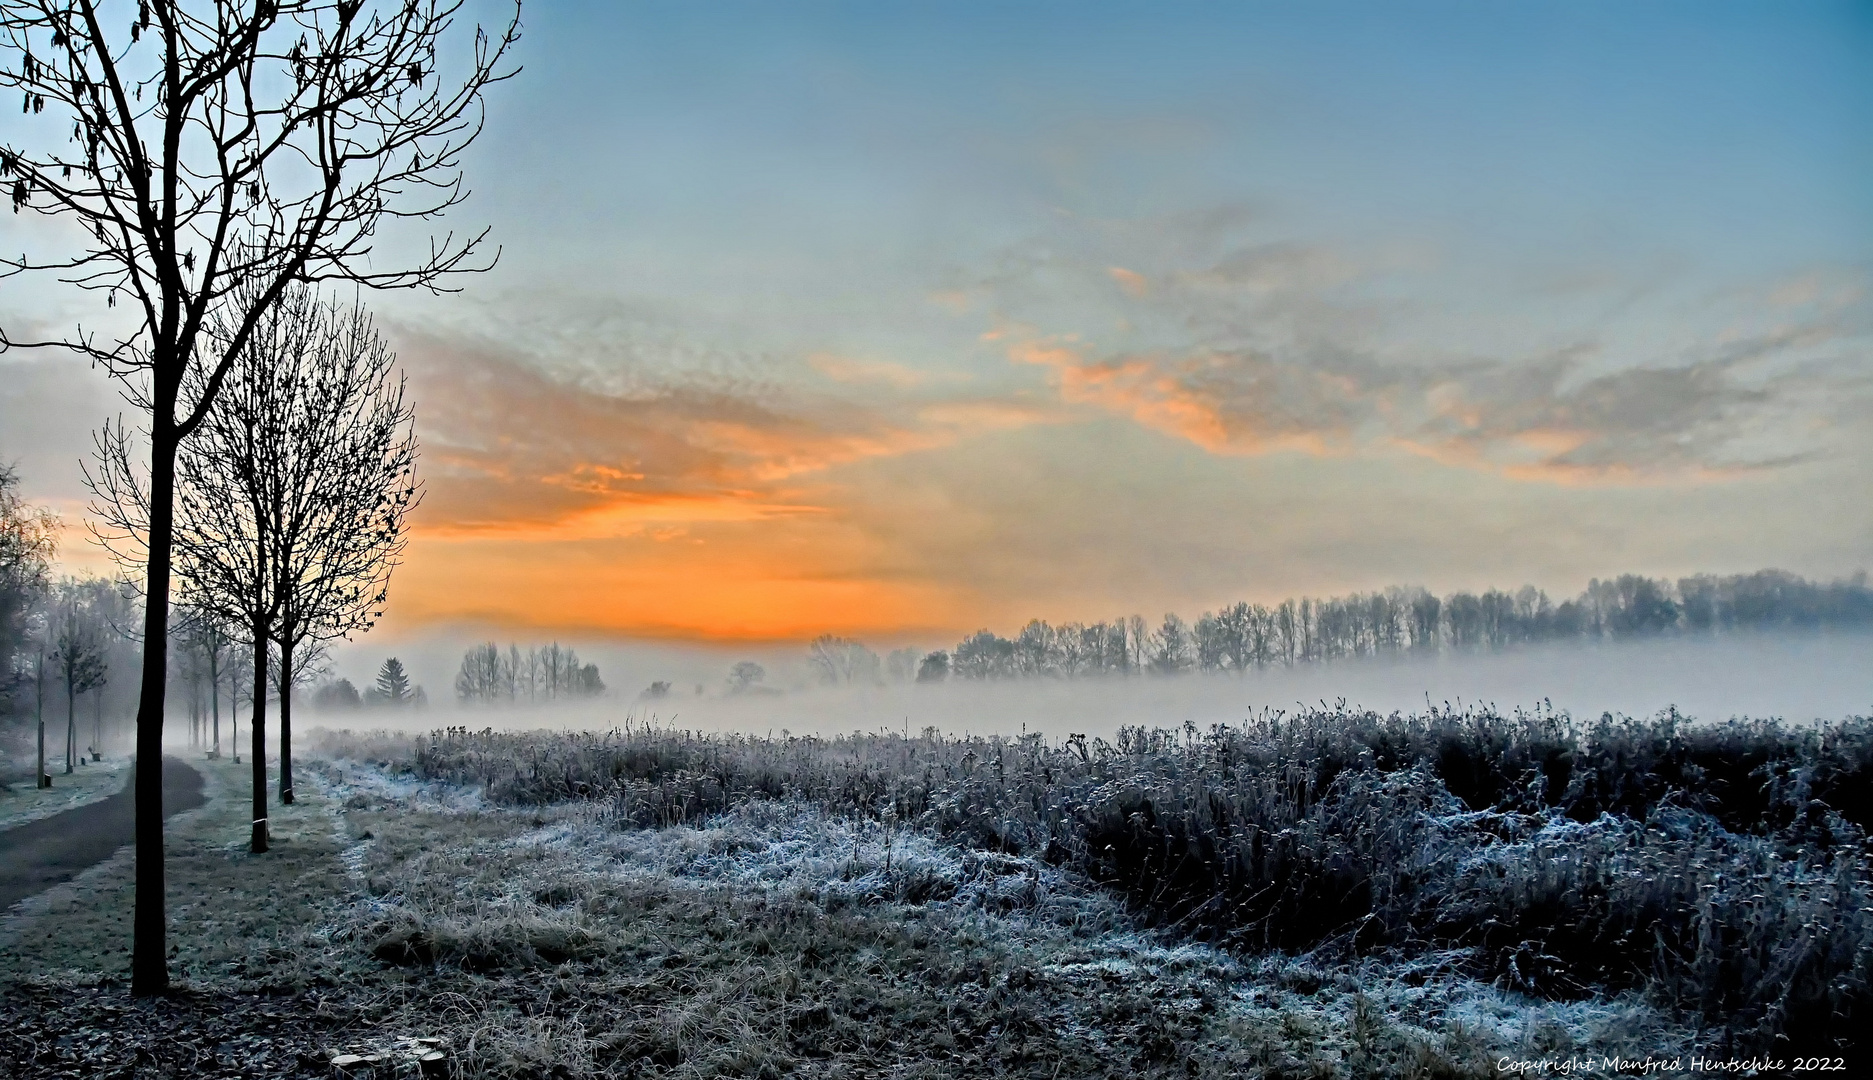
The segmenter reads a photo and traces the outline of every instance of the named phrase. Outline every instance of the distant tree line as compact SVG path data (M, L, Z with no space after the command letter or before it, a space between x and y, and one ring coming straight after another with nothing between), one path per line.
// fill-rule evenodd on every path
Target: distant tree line
M135 682L124 676L141 666L141 647L133 631L141 616L140 607L113 581L95 576L52 578L58 523L49 510L28 505L19 495L20 478L11 467L0 465L0 721L13 737L22 721L30 727L39 786L52 785L49 761L62 758L62 773L102 754L108 735L114 740ZM11 736L0 743L0 754L15 750Z
M860 642L828 634L814 639L809 645L809 659L820 681L828 685L875 685L890 681L907 681L916 668L917 654L915 649L900 649L881 656Z
M511 643L504 652L494 641L473 647L465 653L455 683L457 697L464 702L525 701L529 702L597 696L605 689L596 663L581 663L575 650L556 643L523 650Z
M348 679L339 678L323 683L313 695L313 707L326 711L365 708L421 708L429 703L423 686L413 684L406 669L399 659L393 656L386 659L380 668L375 679L362 693Z
M1153 629L1138 615L1106 622L1053 624L1034 619L1010 639L982 629L948 650L929 653L917 664L915 680L928 683L950 677L977 679L1252 670L1365 656L1487 652L1528 644L1779 629L1873 628L1873 591L1864 572L1843 580L1816 582L1777 569L1737 575L1699 575L1674 581L1631 575L1591 582L1579 596L1557 602L1531 585L1516 591L1457 592L1441 597L1419 587L1320 599L1304 597L1269 606L1244 602L1199 616L1193 624L1171 612ZM837 638L815 641L812 656L823 672L848 670L820 657ZM856 643L842 642L845 653L848 657Z

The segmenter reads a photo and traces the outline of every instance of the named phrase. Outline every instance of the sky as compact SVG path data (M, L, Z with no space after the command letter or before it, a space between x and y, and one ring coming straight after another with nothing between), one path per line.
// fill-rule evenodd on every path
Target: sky
M459 625L640 640L777 642L827 633L938 645L974 628L1179 611L1412 583L1439 591L1530 583L1570 595L1593 576L1786 569L1827 578L1873 567L1873 14L1865 4L614 4L562 1L527 7L519 77L493 88L486 130L465 161L473 195L449 224L492 227L500 264L449 295L369 297L412 382L427 490L382 633L416 636ZM103 376L64 356L0 355L0 459L17 461L28 495L60 509L70 567L102 565L83 540L80 462L96 424L123 408ZM0 282L0 318L54 318L34 294Z

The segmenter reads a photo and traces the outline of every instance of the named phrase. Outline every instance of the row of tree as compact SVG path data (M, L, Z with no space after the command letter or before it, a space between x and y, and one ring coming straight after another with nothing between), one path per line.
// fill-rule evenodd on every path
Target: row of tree
M1067 677L1147 672L1236 671L1314 663L1361 656L1492 651L1525 644L1778 629L1873 628L1873 592L1864 573L1842 580L1817 583L1783 571L1767 570L1749 574L1692 576L1672 581L1632 575L1592 581L1579 596L1557 602L1535 587L1437 596L1419 587L1322 599L1302 597L1271 606L1243 603L1203 614L1192 624L1171 612L1153 629L1139 615L1107 622L1052 624L1034 619L1011 639L981 629L948 651L929 652L918 664L915 678L922 683L948 678ZM824 637L813 643L810 655L823 672L859 668L847 657L864 646Z
M258 318L222 373L220 390L175 458L171 541L180 599L177 621L215 667L224 642L244 648L250 661L250 685L274 687L279 701L279 801L293 802L292 692L317 671L329 643L368 630L381 615L389 578L404 547L406 515L419 503L413 414L393 355L361 305L322 299L311 287L293 284ZM146 562L153 499L130 432L119 422L99 435L96 468L88 470L98 537L128 569ZM250 720L254 777L252 850L267 850L266 735L268 695L255 695ZM231 349L236 331L215 316L203 350Z
M50 579L49 572L56 545L56 522L46 510L27 506L18 495L19 478L11 468L0 467L0 715L14 715L29 698L35 729L35 783L41 787L51 786L48 758L47 705L53 698L62 698L64 706L64 772L70 774L88 751L80 751L79 701L90 698L90 754L96 755L103 743L104 694L112 671L136 663L136 649L124 632L135 616L131 604L110 582L94 578Z
M271 0L250 5L167 0L123 8L124 18L101 18L91 4L0 2L0 86L23 94L23 115L6 130L0 165L13 208L62 219L72 227L32 232L41 252L0 256L0 277L32 273L96 299L101 324L28 337L0 327L0 347L68 349L116 376L141 416L143 455L133 459L123 424L106 434L102 490L144 598L136 737L136 838L132 993L154 995L168 988L160 759L169 671L172 593L248 643L254 657L254 745L261 747L270 640L278 645L282 703L290 702L300 650L368 623L384 600L378 554L397 550L396 524L416 490L387 449L363 477L328 467L347 451L333 442L355 422L372 429L400 407L373 393L361 399L363 412L333 411L290 342L325 336L306 326L320 282L436 290L450 273L477 270L483 230L390 250L379 244L384 223L431 220L465 198L459 155L481 130L483 91L513 73L502 61L519 36L519 9L491 34L460 20L460 0ZM265 848L264 756L255 753L255 849ZM368 323L335 307L318 324L369 341ZM259 434L267 418L282 419L291 450ZM366 356L358 386L379 387ZM320 534L334 539L322 556L310 556ZM290 760L283 754L283 794L290 795ZM218 557L216 540L240 545Z
M23 717L33 728L39 785L50 787L48 714L62 712L64 773L89 754L94 760L119 748L122 718L134 707L135 674L143 659L138 632L142 619L140 599L123 582L94 576L51 579L49 572L56 545L56 521L46 512L25 506L18 495L18 477L12 470L0 468L0 717L16 725ZM233 643L211 623L196 619L190 609L177 607L168 666L169 701L187 715L189 744L219 756L223 704L231 722L236 702L249 702L251 684L232 655Z
M465 702L535 702L574 698L591 698L605 691L596 663L581 663L576 651L557 642L524 650L511 642L505 651L491 641L466 650L455 681L456 697Z
M828 685L873 685L885 682L904 682L913 677L917 669L918 655L916 650L907 648L895 650L882 657L860 642L826 633L809 643L809 661L821 682ZM731 672L731 689L737 682Z

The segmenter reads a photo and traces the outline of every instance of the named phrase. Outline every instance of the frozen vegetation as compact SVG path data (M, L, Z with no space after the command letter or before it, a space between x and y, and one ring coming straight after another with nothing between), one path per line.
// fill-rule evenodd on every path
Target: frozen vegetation
M1576 1050L1640 1055L1691 1035L1635 996L1546 1002L1469 976L1465 956L1436 950L1405 958L1231 950L1141 921L1118 894L1037 857L992 851L879 818L837 813L810 799L748 799L689 823L637 825L608 800L559 801L506 812L405 771L406 762L336 758L321 769L329 793L370 836L345 852L359 891L311 934L311 953L338 967L375 966L463 1001L444 1030L467 1070L482 1075L1106 1075L1115 1069L1146 1076L1490 1076L1497 1057ZM561 1002L509 1011L521 986L552 986ZM356 741L333 739L328 750L366 751Z
M478 792L490 808L536 813L537 823L478 855L435 854L433 907L374 881L376 953L383 962L490 969L514 951L541 960L614 953L592 921L619 891L659 889L827 916L881 913L892 927L943 927L945 965L965 962L957 934L1026 956L999 986L1069 986L1111 975L1114 987L1158 986L1203 1022L1176 1037L1208 1046L1218 1068L1230 1053L1263 1054L1235 1064L1302 1068L1304 1045L1371 1065L1382 1028L1391 1069L1418 1053L1460 1072L1502 1048L1840 1052L1866 1014L1873 937L1864 840L1873 726L1863 719L1799 730L1767 721L1687 726L1677 717L1578 726L1562 715L1453 712L1386 716L1341 709L1265 718L1239 727L1122 732L1116 741L884 735L772 739L643 728L584 734L447 731L423 737L327 735L321 744L364 800L460 801L439 783ZM1033 1022L1119 1037L1043 994ZM487 895L455 888L459 875L486 884ZM1289 1024L1286 1038L1259 1041L1267 1025ZM491 930L489 911L520 921ZM527 872L490 877L492 862ZM1291 1025L1325 1025L1303 1039Z

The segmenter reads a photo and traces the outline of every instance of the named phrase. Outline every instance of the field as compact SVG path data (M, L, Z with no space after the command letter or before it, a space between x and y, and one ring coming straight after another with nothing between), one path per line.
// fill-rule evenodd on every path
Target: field
M721 737L642 727L584 734L441 731L420 738L322 732L297 806L279 810L274 854L244 853L243 777L226 763L208 763L210 804L171 822L172 933L191 1019L150 1044L196 1075L330 1075L333 1054L441 1052L449 1073L467 1076L936 1076L1481 1077L1501 1075L1501 1059L1822 1053L1854 1057L1857 1020L1867 1016L1869 935L1864 818L1873 726L1686 725L1675 718L1577 728L1561 716L1436 713L1409 718L1331 710L1206 731L1125 731L1114 743L874 734L831 739ZM127 865L120 861L34 902L0 928L15 1029L34 1033L29 1061L50 1075L134 1057L147 1023L85 1020L110 1004L126 959Z
M1864 831L1873 812L1873 726L1860 719L1817 730L1757 721L1695 726L1676 716L1578 726L1560 715L1435 712L1384 716L1339 708L1202 731L1123 730L1116 741L858 735L831 740L708 737L651 729L557 736L448 731L400 748L338 739L332 745L430 780L475 785L497 804L520 806L587 800L621 826L645 828L699 822L754 803L812 808L889 846L900 833L1055 870L1101 887L1143 925L1238 956L1299 955L1351 964L1378 956L1408 964L1435 955L1459 973L1544 1000L1589 1000L1629 990L1734 1049L1824 1051L1849 1043L1867 1013L1873 938ZM900 895L949 886L899 866L884 888Z

